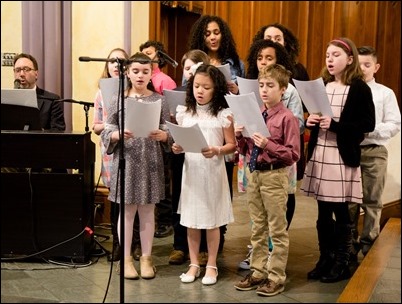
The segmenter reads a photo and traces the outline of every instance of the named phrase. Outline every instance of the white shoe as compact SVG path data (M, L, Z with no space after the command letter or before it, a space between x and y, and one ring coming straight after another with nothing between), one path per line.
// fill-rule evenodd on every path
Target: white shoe
M186 283L191 283L195 281L195 279L199 277L200 275L200 266L195 264L190 264L189 267L197 267L198 269L195 276L191 275L189 275L186 273L182 273L180 276L181 282Z
M211 285L216 284L217 280L218 272L218 268L214 266L208 266L207 264L206 268L211 268L215 270L216 272L216 276L213 277L209 276L204 276L202 280L202 284L205 285Z
M253 250L251 245L246 246L248 247L249 251L246 257L246 259L245 259L239 263L238 267L245 270L249 270L250 268L250 262L252 251Z

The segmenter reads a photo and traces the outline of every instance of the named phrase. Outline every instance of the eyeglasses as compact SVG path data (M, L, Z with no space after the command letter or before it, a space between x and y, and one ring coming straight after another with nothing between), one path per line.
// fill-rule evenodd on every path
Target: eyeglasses
M24 71L26 73L31 72L29 71L35 70L34 68L26 67L21 67L23 68L17 67L19 68L14 68L14 72L17 73L21 73L19 72Z

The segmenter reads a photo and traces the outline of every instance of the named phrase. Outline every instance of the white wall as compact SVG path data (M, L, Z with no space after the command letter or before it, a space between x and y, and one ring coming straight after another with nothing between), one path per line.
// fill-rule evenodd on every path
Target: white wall
M396 201L401 199L401 131L395 136L394 136L386 146L389 154L388 159L387 178L384 191L382 196L384 204Z

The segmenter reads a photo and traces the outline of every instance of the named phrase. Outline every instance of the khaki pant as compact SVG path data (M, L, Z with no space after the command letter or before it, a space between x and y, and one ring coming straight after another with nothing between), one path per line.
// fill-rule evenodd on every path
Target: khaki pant
M247 166L246 173L248 182L247 191L247 201L250 218L252 222L251 235L251 244L253 249L250 266L251 270L254 271L253 277L260 278L267 278L279 284L284 284L286 279L286 270L289 248L289 241L287 229L286 207L288 196L288 169L284 168L270 171L262 171L256 170L251 174ZM271 237L273 245L273 251L271 252L270 263L268 263L268 257L269 251L267 239L269 235Z

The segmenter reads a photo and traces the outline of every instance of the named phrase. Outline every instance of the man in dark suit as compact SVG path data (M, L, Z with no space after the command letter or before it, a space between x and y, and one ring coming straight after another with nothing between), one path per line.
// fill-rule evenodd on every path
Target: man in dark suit
M64 131L66 127L64 116L63 103L55 101L61 98L58 95L42 89L38 87L36 83L38 78L38 65L36 60L32 55L21 53L14 57L13 66L14 64L14 87L21 89L35 89L37 96L38 106L40 113L40 119L41 127L45 130Z

